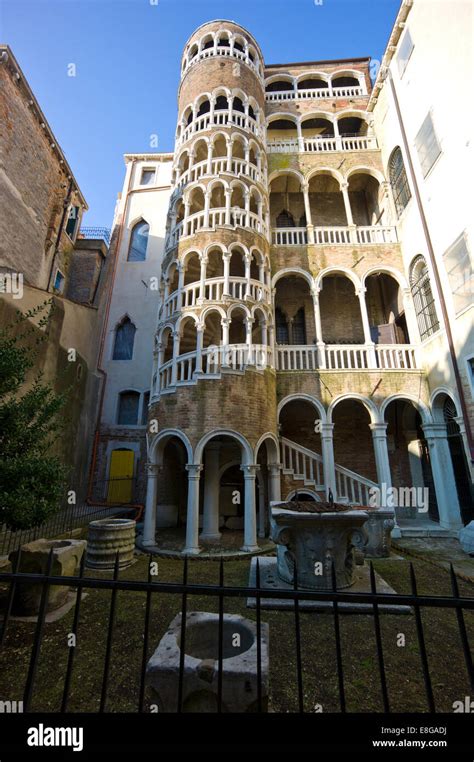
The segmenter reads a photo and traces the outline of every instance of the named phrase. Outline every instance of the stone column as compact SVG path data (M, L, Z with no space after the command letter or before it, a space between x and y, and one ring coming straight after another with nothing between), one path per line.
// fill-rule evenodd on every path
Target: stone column
M226 142L227 154L227 172L230 173L232 172L232 141L228 138Z
M178 330L172 333L173 339L173 347L172 370L171 385L175 386L177 382L177 360L179 355L180 343L180 334Z
M178 265L178 284L177 307L177 311L181 310L183 301L183 293L185 274L185 267L183 263L179 262Z
M424 424L422 428L429 446L431 467L437 500L440 526L452 530L460 530L463 525L449 446L446 435L446 424Z
M223 294L224 297L230 297L230 262L231 254L228 252L224 252L222 256L223 258L223 275L224 279Z
M203 341L203 337L205 326L201 324L198 324L196 332L197 339L196 356L196 363L195 374L199 374L202 373L202 357Z
M220 444L217 442L212 442L206 445L205 454L204 489L203 524L201 535L201 540L214 541L219 540L221 536L219 529L219 494L220 490L219 467L219 460Z
M387 491L392 487L390 467L387 444L387 435L386 433L388 424L384 422L370 423L369 425L372 435L377 474L377 480L382 491L384 486Z
M306 222L308 238L308 244L315 244L314 233L314 228L312 218L309 195L309 183L304 183L302 187L303 192Z
M189 464L185 466L188 473L188 491L187 514L185 547L183 553L187 555L198 555L200 552L198 535L199 533L199 487L200 473L202 469L202 465Z
M185 202L184 200L184 213L182 233L183 237L189 235L189 225L188 221L190 209L190 201L186 200Z
M250 218L250 193L248 189L245 192L244 198L244 202L245 216L244 214L245 224L244 222L245 227L249 228L251 227Z
M203 228L210 228L210 207L211 195L209 191L206 191L205 196L204 213Z
M206 255L202 255L200 262L200 284L199 297L197 301L198 304L203 304L205 300L205 289L206 271L208 259Z
M250 278L251 274L251 263L252 259L251 255L246 254L244 257L245 270L245 274L244 276L246 280L246 292L245 297L246 299L250 298L251 288Z
M225 198L226 202L225 209L225 225L231 225L231 200L232 190L229 188L225 188Z
M304 139L303 137L301 123L299 119L298 120L296 125L297 129L297 135L298 151L300 152L304 152Z
M325 345L323 338L319 299L320 288L313 287L311 290L313 300L316 340L318 355L318 367L323 370L326 366Z
M207 175L211 175L213 174L212 169L212 160L213 146L211 141L209 139L208 146L207 166L206 171ZM211 108L212 110L212 105Z
M242 465L241 468L244 473L245 494L244 515L244 544L240 550L247 552L253 552L258 550L256 527L255 485L256 473L257 466L253 465Z
M265 508L266 504L264 484L264 478L257 479L258 483L259 489L259 495L258 518L258 537L263 538L265 537L266 519L266 512Z
M334 116L333 124L334 130L334 134L336 145L336 149L342 151L343 149L342 141L342 137L340 136L338 120ZM346 215L347 213L347 207L346 209Z
M349 188L349 183L344 181L341 185L341 192L342 192L345 209L347 220L347 226L353 226L354 224L351 207L348 188Z
M156 524L157 480L160 468L157 464L146 463L147 479L147 488L145 512L142 544L145 546L154 546L156 543L155 538Z
M229 327L231 322L230 318L221 318L222 336L222 348L221 367L229 367L229 348Z
M281 501L281 479L280 475L282 464L278 463L274 464L268 464L269 476L269 502L277 502Z
M244 155L244 159L246 167L246 172L247 176L250 176L250 147L248 141L245 144Z
M365 287L361 287L355 290L359 299L362 323L363 324L364 340L367 350L368 368L376 368L377 366L375 349L375 345L372 339L371 335L367 309L365 298L366 289Z
M329 495L329 489L331 490L335 501L337 500L337 494L335 470L334 452L333 445L333 434L334 424L330 423L321 423L321 439L323 463L324 482L327 496Z

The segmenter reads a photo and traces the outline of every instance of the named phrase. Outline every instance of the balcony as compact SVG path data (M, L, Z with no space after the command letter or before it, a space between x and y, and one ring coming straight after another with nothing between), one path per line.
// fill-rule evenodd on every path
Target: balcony
M200 178L207 175L218 176L225 174L241 175L253 181L262 184L266 183L266 178L257 166L244 159L233 157L218 157L210 160L210 165L207 159L194 164L182 172L176 182L176 188L181 188L185 185L199 181Z
M354 136L324 137L301 138L273 139L267 141L267 152L271 154L274 153L319 153L341 151L353 151L374 150L378 148L377 140L375 136L363 136L358 135Z
M421 367L418 358L417 347L413 345L394 344L386 345L377 344L363 345L330 345L324 344L319 346L311 345L280 346L276 347L276 369L280 371L351 370L366 370L373 369L399 371L417 370Z
M301 227L289 228L272 228L271 245L286 246L303 246L308 244L323 245L351 245L374 244L388 244L397 242L397 234L396 227L390 226L374 225L376 226L331 226L308 228Z
M255 119L253 119L247 114L234 110L223 109L221 110L216 110L212 113L208 112L194 118L176 137L176 149L197 134L204 131L210 130L216 127L236 127L249 132L259 139L264 139L264 132L257 123Z
M357 85L358 86L340 87L313 88L303 89L266 92L265 99L268 103L289 101L294 100L336 99L344 98L367 97L367 92L363 86Z
M250 300L255 302L262 301L271 302L271 289L264 283L258 280L231 276L228 279L227 294L225 290L226 279L222 277L208 278L204 280L203 296L201 297L202 286L199 281L184 286L182 291L176 290L164 301L162 319L168 319L173 313L182 309L195 307L201 298L207 302L219 302L228 299L241 302Z

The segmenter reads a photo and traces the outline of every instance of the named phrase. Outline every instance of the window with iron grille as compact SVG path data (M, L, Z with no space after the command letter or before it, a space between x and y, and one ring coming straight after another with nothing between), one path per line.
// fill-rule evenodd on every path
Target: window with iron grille
M436 135L431 114L428 113L415 139L415 143L424 178L428 174L441 152L441 148Z
M129 262L142 261L146 260L146 256L149 232L149 225L142 220L135 225L132 230L129 249L127 258Z
M136 330L135 326L127 316L117 327L115 335L115 339L113 353L113 360L131 360L133 356L134 338Z
M289 345L289 334L288 325L286 317L280 309L276 308L275 316L276 318L276 338L277 344L284 345Z
M413 262L410 271L410 283L421 339L425 340L439 329L439 321L437 316L435 303L431 287L429 274L425 259L420 254Z
M296 314L293 319L292 326L292 344L299 345L306 345L306 332L305 321L304 308L300 308Z
M285 209L279 213L276 219L276 224L277 228L291 228L295 227L295 223L293 215Z
M392 153L389 162L389 176L393 191L394 201L399 218L411 198L411 193L406 172L402 153L400 147L396 147Z
M138 414L140 394L134 391L125 391L119 394L118 418L117 423L120 425L137 425L138 421Z
M464 232L444 254L443 258L448 277L450 288L452 293L455 312L457 314L473 304L474 288L474 269Z

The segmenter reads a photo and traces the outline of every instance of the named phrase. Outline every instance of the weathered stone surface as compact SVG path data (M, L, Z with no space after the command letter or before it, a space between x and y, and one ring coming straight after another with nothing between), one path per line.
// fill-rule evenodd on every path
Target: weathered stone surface
M86 563L87 568L106 569L114 569L117 553L119 557L119 568L125 568L132 563L134 555L136 522L130 519L104 519L89 523Z
M292 585L296 566L298 588L325 590L333 588L332 575L332 566L334 565L337 588L346 588L353 584L354 560L353 547L363 547L366 540L362 527L368 518L368 513L360 510L352 510L339 512L313 513L294 512L273 505L271 523L272 527L271 538L278 544L277 553L277 565L279 577Z
M183 712L216 712L218 688L218 648L219 618L217 614L202 612L192 612L187 614L183 684ZM255 623L238 615L224 614L223 633L223 657L222 710L228 712L248 712L257 710L257 647ZM176 712L178 700L178 683L180 659L181 612L173 620L147 665L146 682L149 688L152 703L158 703L159 712ZM266 709L268 697L269 644L269 624L261 623L261 658L262 708Z
M474 555L474 521L472 521L459 531L459 540L462 548L464 552L470 555Z
M368 513L368 519L364 526L364 530L367 535L367 541L362 550L366 556L375 557L389 557L391 545L391 532L395 524L394 517L394 511L390 509L382 509L366 509Z
M20 550L13 551L8 555L14 569L19 551L20 557L19 571L23 573L46 574L48 567L49 556L52 549L53 557L51 571L51 576L72 576L76 574L87 543L82 540L55 540L39 539L22 546ZM27 582L17 582L12 609L13 614L23 616L30 616L38 614L43 586L41 583L25 581ZM53 611L59 608L66 602L69 586L51 585L48 592L47 612Z

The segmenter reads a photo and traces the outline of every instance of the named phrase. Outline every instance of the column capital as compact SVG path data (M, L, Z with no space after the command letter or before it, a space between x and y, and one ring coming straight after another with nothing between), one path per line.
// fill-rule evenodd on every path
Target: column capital
M359 298L364 297L367 290L366 287L362 285L355 288L355 292L356 294Z
M328 437L332 438L335 424L333 423L326 422L322 422L320 426L321 430L321 436Z
M271 474L279 474L283 466L281 463L274 463L272 464L268 464L268 468Z
M369 423L369 427L372 432L372 437L386 438L387 434L386 434L388 423L384 422L378 422L374 423Z
M240 467L244 474L244 479L254 480L256 478L256 474L259 467L260 466L258 466L254 464L244 464L246 465L241 465Z
M203 469L203 465L201 464L186 464L185 468L188 473L188 478L191 479L198 479L200 478L200 474Z
M428 423L426 424L422 424L422 429L427 438L432 439L445 439L447 435L447 429L445 423Z
M155 477L162 473L163 469L163 465L151 463L152 462L146 462L145 467L148 477Z
M231 318L227 317L223 317L225 318L221 318L221 325L222 327L227 326L229 326L231 322Z
M205 323L203 323L199 322L196 326L196 329L197 333L204 333L205 329Z
M349 182L345 181L344 181L340 183L340 187L342 192L345 190L347 190L349 186Z

